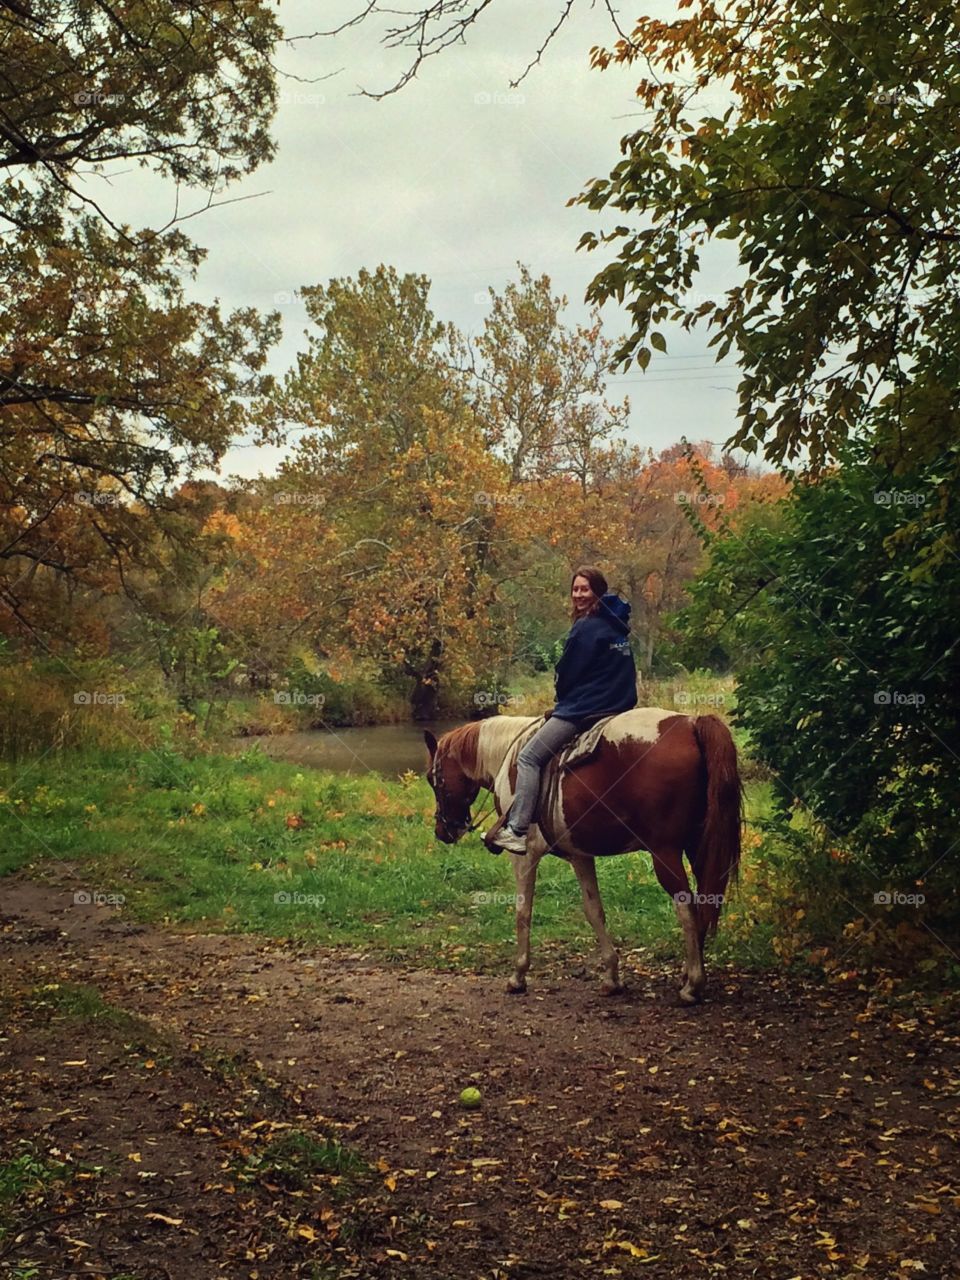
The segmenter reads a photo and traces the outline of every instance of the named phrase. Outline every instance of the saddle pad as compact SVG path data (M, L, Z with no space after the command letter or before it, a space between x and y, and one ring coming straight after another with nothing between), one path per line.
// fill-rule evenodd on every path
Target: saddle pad
M558 771L567 770L591 757L597 749L605 728L616 715L609 715L600 720L573 739L558 755L557 760Z

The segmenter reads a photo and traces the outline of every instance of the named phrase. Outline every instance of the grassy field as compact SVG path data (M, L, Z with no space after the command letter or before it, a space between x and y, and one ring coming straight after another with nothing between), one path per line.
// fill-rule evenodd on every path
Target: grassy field
M506 962L512 948L514 883L509 859L489 855L476 832L451 847L433 838L433 795L424 778L412 773L393 783L375 775L347 777L268 760L255 745L241 756L203 755L188 759L172 751L67 754L0 766L0 875L26 867L32 874L58 876L66 863L81 871L85 890L121 902L130 917L217 930L246 931L323 945L345 945L390 956L457 965ZM655 881L647 854L631 854L602 862L600 880L610 925L624 947L649 947L667 956L679 953L674 907ZM568 865L550 857L541 864L534 918L536 946L556 945L571 953L592 954L593 939L581 911L578 885ZM743 920L747 899L731 908L731 923L750 925L718 941L721 950L736 944L741 961L763 963L770 958L753 922ZM750 820L756 823L769 805L769 783L748 783ZM755 857L760 836L748 830L747 855ZM473 811L492 809L483 792Z

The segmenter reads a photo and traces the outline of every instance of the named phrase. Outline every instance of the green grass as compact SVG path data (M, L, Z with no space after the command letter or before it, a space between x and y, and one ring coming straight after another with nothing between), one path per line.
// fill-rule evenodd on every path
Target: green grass
M157 1039L157 1031L144 1019L106 1002L97 989L83 984L63 983L51 983L35 989L31 995L31 1001L36 1008L98 1024L102 1027L109 1027L127 1036L141 1040Z
M436 842L433 832L434 797L426 781L415 773L398 782L320 772L268 759L255 747L240 756L206 755L188 759L173 751L50 755L28 764L0 764L0 875L21 869L56 880L66 863L81 872L86 891L123 899L124 913L135 918L203 928L253 932L312 944L343 945L431 963L505 963L513 948L514 881L508 859L490 856L474 832L452 847ZM610 928L622 946L649 946L672 958L680 945L673 905L656 882L648 855L638 853L601 861L599 875ZM540 864L534 919L536 945L556 944L573 954L591 954L595 942L581 911L579 887L568 865L549 857ZM770 783L756 781L748 786L751 821L764 817L770 807ZM485 792L473 810L493 809Z
M289 1190L304 1190L309 1188L313 1179L319 1176L331 1176L348 1181L372 1171L369 1164L356 1152L335 1139L327 1138L321 1140L310 1134L295 1130L291 1130L270 1142L261 1152L249 1156L237 1170L238 1180L247 1182L257 1180L278 1185Z
M73 1179L80 1166L68 1164L55 1159L27 1140L20 1140L18 1152L0 1161L0 1246L19 1230L24 1215L42 1203L48 1191L55 1186ZM11 1271L10 1276L20 1275L26 1280L31 1271L28 1267L25 1271Z

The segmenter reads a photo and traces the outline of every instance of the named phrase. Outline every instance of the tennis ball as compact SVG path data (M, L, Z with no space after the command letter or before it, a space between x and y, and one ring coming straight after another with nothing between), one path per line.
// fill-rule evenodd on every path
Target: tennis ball
M481 1104L481 1095L479 1090L475 1087L467 1087L460 1093L460 1102L463 1107L470 1109L478 1108Z

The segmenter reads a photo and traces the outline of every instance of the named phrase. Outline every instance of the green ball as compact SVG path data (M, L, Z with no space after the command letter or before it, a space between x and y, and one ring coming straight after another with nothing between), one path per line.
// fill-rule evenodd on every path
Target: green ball
M470 1109L478 1108L481 1104L481 1095L479 1090L475 1087L467 1087L460 1093L460 1102L463 1107Z

